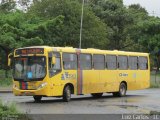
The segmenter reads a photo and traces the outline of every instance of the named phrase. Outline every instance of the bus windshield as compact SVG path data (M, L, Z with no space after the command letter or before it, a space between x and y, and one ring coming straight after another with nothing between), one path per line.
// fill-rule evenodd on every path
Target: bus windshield
M14 65L13 70L14 68L13 72L13 76L15 80L26 80L24 81L30 80L34 80L43 79L45 77L46 73L46 62L45 57L34 56L30 56L28 57L16 57L14 61Z

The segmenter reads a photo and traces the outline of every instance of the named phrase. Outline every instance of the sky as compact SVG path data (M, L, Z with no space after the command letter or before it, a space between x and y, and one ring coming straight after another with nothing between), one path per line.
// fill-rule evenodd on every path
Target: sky
M125 6L126 5L127 6L131 4L137 4L138 3L148 11L149 15L154 16L152 15L156 16L159 16L160 18L160 0L123 0ZM23 6L17 5L18 8L23 9L25 9L21 7ZM16 0L14 1L18 1L20 0ZM0 1L1 3L1 0Z
M160 0L123 0L124 5L129 6L127 5L133 4L137 4L138 3L148 11L149 15L159 16L160 18Z

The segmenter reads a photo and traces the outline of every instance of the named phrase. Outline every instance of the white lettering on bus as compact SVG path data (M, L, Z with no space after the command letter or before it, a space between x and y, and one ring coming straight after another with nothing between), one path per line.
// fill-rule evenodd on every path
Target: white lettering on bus
M122 77L127 77L129 75L125 73L120 73L119 76Z

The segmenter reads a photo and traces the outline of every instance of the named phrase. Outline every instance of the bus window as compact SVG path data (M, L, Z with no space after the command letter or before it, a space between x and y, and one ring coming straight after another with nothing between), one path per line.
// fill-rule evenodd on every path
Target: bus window
M50 56L48 60L49 62L49 76L51 77L60 72L61 70L61 63L60 65L61 61L60 53L53 53L53 54L56 58L56 63L52 65L52 55Z
M139 65L139 69L142 70L147 70L148 68L148 62L147 57L139 57L138 59Z
M117 59L116 55L106 55L106 68L110 70L114 70L117 69Z
M13 75L14 79L19 80L30 80L43 79L45 77L46 73L45 64L46 66L45 57L39 56L26 56L24 57L16 57L14 60Z
M87 70L92 69L92 65L91 67L92 63L91 56L90 54L80 54L80 68L83 70Z
M128 63L127 56L118 56L118 66L120 70L124 70L128 69Z
M93 55L93 61L94 69L101 70L105 69L105 59L104 55Z
M130 56L129 59L129 69L132 70L137 70L138 68L138 57L132 56Z
M77 69L77 55L72 53L63 53L63 65L64 69L69 70L73 70Z

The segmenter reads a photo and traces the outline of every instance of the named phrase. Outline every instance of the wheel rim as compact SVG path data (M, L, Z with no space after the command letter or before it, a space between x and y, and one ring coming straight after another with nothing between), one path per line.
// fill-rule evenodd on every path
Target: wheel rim
M125 85L122 85L120 89L121 95L124 96L126 92L126 88Z
M71 98L71 94L70 89L67 89L67 90L66 94L67 92L66 96L68 100Z

